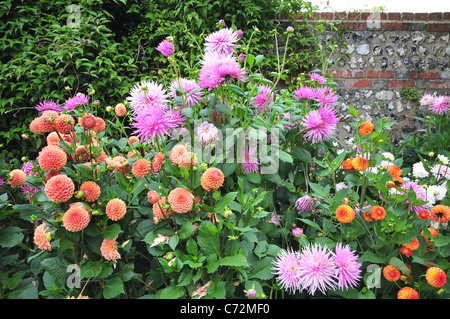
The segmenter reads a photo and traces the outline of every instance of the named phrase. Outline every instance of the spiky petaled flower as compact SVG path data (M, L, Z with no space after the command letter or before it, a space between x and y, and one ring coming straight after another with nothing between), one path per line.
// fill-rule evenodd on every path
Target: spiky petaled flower
M335 92L331 90L326 87L324 87L316 89L316 95L314 99L315 101L319 102L320 107L321 106L330 106L335 105L339 98L335 93Z
M86 202L93 202L97 200L100 197L101 193L101 189L99 185L96 182L92 181L87 181L80 185L80 191L84 192Z
M258 113L266 112L270 104L273 100L272 91L272 87L269 85L259 85L258 87L258 91L260 91L254 98L251 102L252 105L257 108Z
M147 142L150 140L154 144L156 138L162 139L165 136L169 136L177 127L182 126L184 119L179 111L175 111L171 109L167 109L157 106L159 107L147 108L139 111L137 115L133 117L132 127L136 128L135 134L141 139L139 140Z
M350 250L350 246L348 245L343 246L341 243L338 243L335 248L335 254L333 258L334 263L337 268L338 280L338 287L343 290L344 289L352 288L356 287L360 278L361 269L359 268L363 265L357 262L358 257L355 252Z
M168 96L166 91L161 84L159 84L153 81L143 81L133 87L130 91L130 96L126 98L129 102L129 104L133 110L134 114L139 113L143 110L149 108L153 108L157 107L165 110L167 106L168 100Z
M176 213L186 213L192 210L192 208L194 201L194 195L188 190L182 187L178 187L172 190L171 190L167 198L168 201L171 206L171 209Z
M69 208L63 215L63 224L66 229L70 232L78 232L86 228L90 221L90 214L86 208L82 205L74 205Z
M400 278L401 274L399 270L395 267L391 265L388 265L383 268L383 274L386 280L393 282L398 281Z
M166 39L165 39L157 46L156 50L158 51L166 57L167 57L171 56L174 52L175 51L173 42Z
M25 172L22 170L18 169L14 169L9 172L9 177L8 181L12 188L19 187L20 187L24 185L27 177Z
M181 96L183 102L181 106L192 107L200 103L202 100L204 94L202 89L195 80L191 79L181 78L176 78L170 85L170 94L172 97ZM183 91L182 95L178 90Z
M58 114L61 113L61 106L57 103L53 101L49 100L44 100L37 105L35 106L36 110L42 113L45 111L50 110L57 112Z
M142 178L146 176L150 173L151 169L151 164L147 159L143 158L136 160L133 164L132 169L132 173L135 177L140 178Z
M444 96L438 96L433 99L429 105L429 109L431 113L439 115L442 115L448 113L450 108L449 106L448 97Z
M422 106L429 106L435 97L433 95L429 94L424 94L419 101L419 104Z
M255 146L247 147L249 146L245 145L243 156L243 160L241 164L241 165L244 170L245 174L254 173L258 173L259 169L260 163L258 159L255 155L257 152L257 147Z
M446 222L450 221L450 207L445 205L440 205L442 204L438 205L435 205L431 210L431 217L432 217L434 221L441 223L448 223Z
M230 28L223 28L210 34L205 38L205 52L216 52L220 54L224 54L228 55L234 53L236 45L235 43L239 40L237 33Z
M333 262L332 252L324 245L323 249L320 245L316 244L307 247L303 247L301 252L299 270L300 279L299 283L302 289L306 289L311 296L318 290L325 294L329 288L334 290L337 284L336 280L337 278L337 269Z
M68 111L72 111L79 106L83 105L89 102L89 96L88 98L85 94L79 93L73 97L66 100L63 108Z
M224 180L224 176L223 172L219 169L215 167L210 167L202 174L201 179L201 184L203 188L204 189L209 192L214 191L215 191L220 188L223 184Z
M344 223L349 223L354 220L355 214L355 213L352 207L346 204L342 204L337 208L335 213L337 218L339 222Z
M419 299L419 295L417 291L414 288L410 287L403 287L398 291L397 295L397 299Z
M102 243L100 247L100 251L103 257L107 260L116 261L116 260L121 258L121 256L118 251L117 248L117 244L116 242L117 236L112 239L103 239Z
M324 106L317 110L313 110L308 113L302 121L301 124L305 133L305 137L312 143L318 143L330 139L336 130L336 125L339 119L336 115L335 111L329 106Z
M373 123L369 121L366 121L362 123L359 128L359 132L362 136L366 136L372 133L374 129L374 125Z
M321 75L317 73L313 72L309 73L309 75L311 79L312 80L318 82L320 84L326 84L326 79Z
M109 201L108 202L105 209L106 214L111 220L116 221L120 220L125 216L127 209L126 205L124 201L118 198L114 198Z
M46 182L44 190L49 200L53 202L59 203L68 201L73 195L75 188L73 181L66 175L60 174L52 177Z
M294 91L294 95L293 96L299 99L306 99L311 100L316 98L317 94L316 90L313 88L308 86L306 87L301 87Z
M35 229L33 238L34 242L38 247L39 249L43 250L47 250L51 251L50 237L51 237L50 233L48 232L49 228L45 223L42 223Z
M274 267L270 269L272 269L275 276L281 287L289 293L294 293L301 290L301 288L299 284L300 280L300 255L298 252L292 251L281 250L277 255L273 263Z
M296 200L295 206L299 212L312 212L314 211L316 207L316 203L315 199L308 195L304 195Z
M420 199L424 201L425 202L427 201L427 191L420 185L416 182L407 180L403 185L402 189L407 190L414 192L415 195L414 195L416 199ZM425 204L412 206L410 209L417 213L421 211L422 210L427 209L431 206L428 203L423 203ZM408 201L407 199L406 203L410 203L409 199Z

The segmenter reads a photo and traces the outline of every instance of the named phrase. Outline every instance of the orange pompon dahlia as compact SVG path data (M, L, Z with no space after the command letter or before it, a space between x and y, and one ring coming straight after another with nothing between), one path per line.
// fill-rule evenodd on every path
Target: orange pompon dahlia
M416 237L413 241L407 244L403 244L402 246L407 248L413 251L417 250L419 248L420 244L419 240Z
M194 195L188 190L182 187L177 187L170 192L167 198L168 201L171 206L171 209L176 213L186 213L192 210L192 208L194 201Z
M102 118L98 117L96 117L96 125L94 129L97 132L101 132L106 128L106 124L104 120Z
M90 214L86 208L82 205L73 205L64 213L63 218L63 224L66 229L71 232L79 232L87 227L90 221Z
M351 206L350 206L346 204L341 204L336 210L336 216L339 222L344 223L349 223L354 219L355 215L355 213Z
M372 133L374 129L374 124L369 121L365 121L364 124L363 122L359 128L359 132L362 136L366 136Z
M130 146L134 144L135 143L139 143L139 138L136 136L130 136L128 142L128 143Z
M419 299L419 295L417 291L413 288L409 287L404 287L400 289L397 294L397 299Z
M94 129L96 126L96 118L94 115L90 114L85 114L81 119L80 124L86 129Z
M125 216L126 212L126 205L124 201L118 198L114 198L109 201L106 206L106 214L111 220L116 221L120 220Z
M191 163L193 168L194 167L197 165L197 157L195 153L191 152L186 152L179 158L178 162L178 166L180 169L182 165L183 166L189 169Z
M398 188L402 188L404 185L404 181L402 177L394 177L393 180L395 186L393 187Z
M402 172L402 170L397 166L392 164L388 166L388 170L391 175L394 178L394 182L396 177L400 177Z
M360 171L367 170L368 166L368 161L362 157L354 157L352 161L352 165L355 170Z
M107 157L105 159L107 166L111 167L118 171L124 175L126 175L128 173L129 169L129 164L126 158L120 155L117 156L113 158Z
M165 219L169 217L173 212L171 209L167 209L163 206L166 204L166 198L165 196L161 196L158 201L153 204L153 213L156 218L161 219Z
M155 191L149 191L147 194L148 201L152 204L155 204L159 199L159 194Z
M51 171L59 171L66 165L67 161L67 156L64 150L58 146L47 145L40 151L37 159L40 167L46 172Z
M71 115L67 114L62 114L58 116L58 117L54 122L55 127L57 132L61 134L67 134L71 131L72 131L75 125L75 121L73 117Z
M59 114L55 111L51 110L47 110L46 112L45 110L41 116L43 119L42 126L42 130L46 133L48 133L54 131L55 129L54 123L59 116Z
M353 170L353 163L352 165L353 158L349 158L349 159L343 161L342 165L344 170L349 172Z
M161 168L164 162L163 160L165 156L166 155L160 152L154 156L152 163L152 169L154 173L158 173Z
M370 213L373 219L376 220L383 220L386 216L386 211L383 207L376 205L377 206L373 206L370 210Z
M446 222L450 221L450 207L445 205L435 205L431 210L431 217L432 217L434 221L441 223L448 223Z
M398 281L400 278L401 274L399 270L395 267L391 265L388 265L383 268L383 274L386 280L393 282Z
M31 121L31 122L29 126L30 131L33 133L37 135L41 135L44 133L43 129L43 125L44 119L40 116L35 118Z
M43 250L47 250L51 251L51 246L50 242L51 236L49 232L48 231L49 229L45 223L43 223L37 227L36 228L34 232L34 236L33 238L34 242L38 247L39 249Z
M402 247L400 250L401 253L407 257L410 257L413 253L411 249L406 247Z
M431 215L427 210L423 209L418 212L418 217L422 219L427 220L431 218Z
M174 146L170 152L169 157L170 160L173 164L177 164L179 159L186 153L188 152L186 147L184 145L178 144Z
M364 219L368 222L371 222L373 219L372 215L370 213L366 212L365 211L363 215Z
M80 186L80 190L84 193L86 202L93 202L97 200L100 196L101 192L101 189L99 185L93 181L86 181Z
M442 268L436 267L433 266L428 269L426 273L426 279L428 283L429 284L434 287L439 288L445 285L447 278L446 274Z
M126 112L126 108L124 104L122 103L118 103L115 107L115 113L118 117L122 117L125 116Z
M69 200L73 195L75 188L73 181L66 175L61 174L52 177L48 180L45 186L44 190L49 200L55 202L65 202Z
M107 260L116 261L116 260L121 258L120 254L118 253L116 240L117 236L110 240L106 239L103 239L100 249L102 256Z
M103 151L101 151L99 155L96 159L96 162L99 164L103 162L108 157L106 153Z
M11 187L15 188L16 187L20 187L24 185L26 181L26 177L27 177L25 172L19 169L15 169L9 172L9 177L8 181L11 186Z
M59 175L60 175L60 171L51 171L46 175L46 179L45 183L46 182L51 178L54 176Z
M60 145L57 143L61 140L56 132L51 132L46 136L47 145L58 146Z
M214 167L210 167L212 168L209 168L202 174L201 179L201 184L203 188L207 191L212 192L210 191L215 191L220 188L223 184L224 180L224 176L223 172L219 169Z
M132 174L137 178L142 178L146 176L147 176L151 169L151 164L147 159L141 158L143 159L139 159L134 162L132 168Z

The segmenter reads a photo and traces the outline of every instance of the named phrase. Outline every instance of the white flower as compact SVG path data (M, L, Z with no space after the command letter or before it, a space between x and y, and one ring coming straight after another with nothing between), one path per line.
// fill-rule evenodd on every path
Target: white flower
M446 179L450 179L450 167L438 164L432 167L431 172L435 177L445 177Z
M212 124L205 121L197 128L197 136L198 138L204 146L206 146L213 141L218 138L218 129Z
M433 185L427 188L427 198L428 202L433 205L437 202L435 201L440 201L444 199L447 191L446 183L445 183L441 185Z
M383 152L381 155L387 160L390 160L388 161L392 162L396 159L395 158L392 153L387 152Z
M348 188L348 186L343 182L339 182L341 183L336 184L336 192L340 191L339 190Z
M443 155L437 155L437 157L441 163L442 164L447 165L449 163L448 159L449 158Z
M386 169L390 166L388 165L391 165L391 162L383 160L382 162L381 160L380 166L384 168L385 169Z
M427 177L429 176L429 172L425 169L423 164L422 162L418 162L418 163L413 164L413 170L412 172L413 176L420 178Z

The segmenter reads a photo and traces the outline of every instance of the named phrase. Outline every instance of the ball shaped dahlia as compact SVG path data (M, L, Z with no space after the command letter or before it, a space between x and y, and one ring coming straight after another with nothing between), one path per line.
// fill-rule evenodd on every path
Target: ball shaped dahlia
M54 131L55 129L54 123L59 116L59 115L56 111L48 110L44 112L43 113L41 116L43 119L42 126L42 130L46 133L48 133Z
M67 161L67 156L64 150L58 146L49 145L45 147L40 151L37 159L40 167L46 172L51 171L59 171L66 165Z
M139 143L139 138L136 136L130 136L128 141L128 145L130 145L130 146L134 144L135 142Z
M386 210L382 207L378 205L371 207L370 212L371 215L374 220L382 220L385 218L386 214Z
M47 144L48 145L59 146L58 141L59 143L60 139L57 133L53 131L48 134L46 138Z
M180 169L182 165L188 169L192 163L192 167L195 167L197 164L197 157L195 153L191 152L187 152L181 156L178 161L178 166Z
M93 181L85 181L80 187L80 191L84 192L86 202L93 202L97 200L100 196L101 192L100 186L96 183Z
M96 118L94 115L90 114L85 114L81 119L80 123L84 128L88 129L92 129L96 128Z
M34 118L31 122L29 126L29 128L31 132L37 135L40 135L44 133L43 129L42 128L44 120L41 116Z
M159 194L155 191L150 191L147 193L147 197L149 201L151 204L155 204L157 202L159 198Z
M352 165L353 158L349 158L349 159L343 161L342 165L344 170L347 171L352 171L353 169L353 163Z
M360 171L367 170L368 166L368 163L366 159L361 157L354 157L352 161L352 165L355 170Z
M162 206L165 204L166 204L166 198L165 196L161 196L158 201L153 204L153 213L156 218L161 219L165 219L169 217L173 212L171 209L167 209Z
M203 188L207 191L214 191L221 187L223 184L224 180L224 176L223 172L219 169L214 167L211 167L206 170L202 175L201 180L201 184Z
M194 200L194 195L188 190L182 187L178 187L178 188L173 189L169 194L167 198L172 210L177 213L186 213L192 210L192 208Z
M402 246L411 250L412 251L417 250L419 248L420 244L419 240L416 237L414 240L407 244L403 244Z
M383 274L386 280L393 282L397 281L399 280L401 275L399 269L391 265L388 265L383 268Z
M450 208L449 206L438 204L440 205L435 205L431 210L431 217L432 217L434 221L441 223L448 223L446 222L450 221Z
M118 103L115 107L115 113L118 117L122 117L125 116L126 112L126 108L124 104L122 103Z
M169 157L170 161L174 164L177 164L179 159L186 153L188 152L186 147L184 145L178 144L172 148L172 149L169 155Z
M44 190L47 196L51 201L59 203L68 201L73 195L75 188L73 181L66 175L61 174L52 177L48 180L45 186Z
M400 289L397 294L397 299L419 299L419 295L417 291L413 288L409 287L404 287Z
M135 177L140 178L147 176L151 169L151 163L146 159L143 158L136 161L135 161L132 167L132 173Z
M155 173L159 172L164 162L163 160L165 156L166 155L160 152L154 156L152 163L152 171Z
M359 128L359 132L362 136L366 136L372 133L374 129L374 124L369 121L365 121L364 124L363 122Z
M71 131L72 131L75 125L75 121L73 117L71 115L67 114L62 114L58 116L58 117L54 122L55 127L57 132L61 134L67 134Z
M104 120L102 118L98 117L96 117L96 125L94 129L97 132L101 132L106 128L106 124Z
M90 215L87 209L80 205L76 205L71 207L63 214L63 224L66 229L71 232L78 232L86 228L90 221Z
M388 168L389 173L390 173L393 178L400 177L402 172L402 171L398 166L394 165L389 165Z
M26 181L26 177L27 177L25 172L19 169L15 169L9 172L10 177L8 181L11 186L14 187L19 187L24 185Z
M336 216L339 222L344 223L349 223L354 219L355 215L355 213L353 209L349 205L343 204L344 205L340 205L336 210Z
M114 198L107 203L106 208L106 214L111 220L116 221L120 220L125 216L126 212L126 205L124 201L118 198Z
M426 279L428 283L429 284L434 287L439 288L445 285L447 278L446 274L444 270L438 267L431 267L427 270L426 275Z

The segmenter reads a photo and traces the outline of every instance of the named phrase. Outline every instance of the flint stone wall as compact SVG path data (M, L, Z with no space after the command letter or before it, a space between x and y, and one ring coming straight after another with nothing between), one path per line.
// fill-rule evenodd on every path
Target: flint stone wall
M347 47L331 57L333 64L328 70L335 72L334 80L339 85L336 90L343 99L339 106L345 115L349 104L356 108L361 116L365 116L369 120L376 121L376 117L387 117L397 121L390 134L394 142L398 142L400 136L421 130L421 123L412 117L427 115L427 110L412 102L403 100L399 92L406 87L414 88L421 93L442 94L449 95L450 89L450 12L418 13L361 13L321 12L315 14L310 23L314 24L314 20L319 19L335 23L341 22L344 27L344 40ZM340 125L339 136L341 140L349 140L355 131L343 121ZM335 32L328 30L324 37L334 36Z

